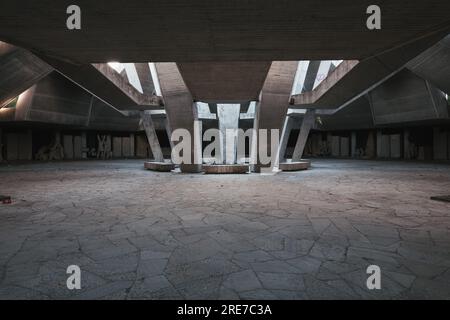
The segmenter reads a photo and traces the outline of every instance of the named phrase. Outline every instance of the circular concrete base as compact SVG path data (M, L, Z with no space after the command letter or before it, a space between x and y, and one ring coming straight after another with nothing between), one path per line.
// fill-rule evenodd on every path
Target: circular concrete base
M171 163L161 162L145 162L144 164L144 168L148 170L163 172L169 172L175 169L175 165Z
M311 164L310 161L304 160L296 162L288 162L280 163L279 166L279 170L284 171L298 171L305 170L309 169Z
M207 174L244 174L248 172L249 170L249 166L247 165L236 164L232 165L203 165L203 169L206 175Z

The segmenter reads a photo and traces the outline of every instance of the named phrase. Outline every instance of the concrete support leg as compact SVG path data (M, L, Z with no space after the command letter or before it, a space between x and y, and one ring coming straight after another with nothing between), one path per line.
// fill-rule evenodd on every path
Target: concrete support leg
M186 85L180 73L176 63L156 63L155 65L159 80L162 94L165 104L165 108L170 128L174 132L178 129L183 129L189 132L191 140L190 143L190 150L183 150L183 152L189 152L189 163L184 162L179 165L182 172L188 172L192 173L201 172L202 168L202 156L201 133L198 118L198 113L191 94ZM174 146L176 146L183 141L177 141Z
M280 147L279 148L279 159L278 163L283 162L286 160L285 156L288 143L291 132L295 127L297 123L297 119L293 117L289 116L287 116L285 122L285 123L281 137Z
M297 162L301 160L310 131L313 127L315 122L315 110L307 110L307 111L304 116L300 130L300 131L296 144L292 158L292 162Z
M154 158L154 161L159 162L164 162L164 159L162 151L156 132L153 121L150 114L143 111L142 110L141 115L142 123L144 127L149 144Z
M88 150L87 145L87 134L84 130L81 134L81 138L82 154L82 159L87 159Z
M357 137L356 132L352 131L351 134L351 156L352 158L356 158L357 157L356 150L356 142Z
M271 171L276 164L279 150L279 141L289 105L289 101L298 64L298 62L292 61L274 61L271 66L261 92L260 100L256 107L255 113L254 128L256 133L252 142L252 171L259 172L264 167ZM272 129L274 134L278 133L278 143L277 150L272 150L272 140L276 140L276 136L272 137ZM267 140L262 142L259 136L260 130L267 130ZM260 157L263 156L270 156L269 163Z

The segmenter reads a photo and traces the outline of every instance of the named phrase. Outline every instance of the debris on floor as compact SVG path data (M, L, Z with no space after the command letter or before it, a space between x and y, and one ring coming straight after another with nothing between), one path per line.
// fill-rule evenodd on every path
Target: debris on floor
M433 196L429 199L433 200L445 202L450 202L450 195L445 195L447 196Z
M0 202L3 204L10 204L12 203L11 198L12 197L8 196L0 195Z

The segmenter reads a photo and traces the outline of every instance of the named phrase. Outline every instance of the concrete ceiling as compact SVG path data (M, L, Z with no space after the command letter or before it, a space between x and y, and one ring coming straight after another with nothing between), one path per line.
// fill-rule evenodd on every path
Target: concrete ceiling
M66 9L73 1L64 0L58 1L47 0L33 1L1 0L0 5L0 39L50 56L85 63L97 63L113 61L128 62L168 61L183 62L218 61L267 61L284 60L363 59L448 25L450 21L450 4L449 0L407 1L400 0L378 1L382 9L382 30L370 31L366 28L367 8L373 0L339 0L335 1L299 0L269 0L265 1L251 0L244 1L240 0L157 0L151 1L133 0L123 1L99 0L76 0L82 11L82 31L69 31L66 27Z
M272 62L218 62L216 63L204 62L198 63L177 63L178 67L183 78L193 97L196 101L209 102L244 102L254 100L258 100L263 85Z

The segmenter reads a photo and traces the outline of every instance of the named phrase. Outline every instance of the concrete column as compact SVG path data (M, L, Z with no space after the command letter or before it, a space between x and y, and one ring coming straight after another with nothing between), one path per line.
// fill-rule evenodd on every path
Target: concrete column
M87 145L87 134L84 130L82 133L81 131L81 137L82 155L82 159L87 159L87 154L88 150Z
M232 132L237 133L238 128L239 124L240 108L240 104L217 104L217 111L219 122L219 129L221 132L220 142L221 146L221 158L223 163L228 164L232 164L236 163L237 141L237 136Z
M156 132L153 121L152 122L151 114L141 111L141 117L143 126L152 152L154 159L154 161L159 162L164 162L164 159L162 151ZM133 153L134 151L134 142L133 144Z
M410 154L409 150L410 148L409 135L409 131L408 129L404 129L403 136L403 155L404 159L410 159Z
M143 91L143 94L149 96L153 95L154 90L155 90L150 70L149 64L147 63L134 63L138 77Z
M191 139L191 150L183 150L189 153L190 163L181 163L180 168L182 172L190 172L192 173L201 172L202 168L202 155L201 132L199 132L198 117L197 109L193 102L193 98L180 73L176 63L156 63L155 65L159 80L162 94L164 100L166 113L170 127L173 131L180 129L185 129L190 133Z
M267 129L267 141L260 141L259 135L252 140L252 171L260 172L261 167L272 168L276 165L276 161L278 157L279 147L275 150L271 150L271 143L272 139L271 132L272 129L277 130L280 136L284 124L288 109L290 96L292 89L296 71L297 71L298 62L292 61L274 61L271 66L261 92L259 103L256 105L254 125L255 134L258 134L259 130ZM271 160L269 164L262 163L259 151L267 149L267 155L271 155Z
M356 144L357 140L356 142L357 137L356 132L352 131L351 134L351 156L352 158L356 158Z
M132 133L130 135L130 154L133 159L135 156L135 135L136 134Z
M377 132L376 139L376 145L377 151L376 156L377 154L377 158L381 158L382 156L382 133L379 129Z
M291 132L295 127L297 123L297 119L291 116L287 116L285 122L285 124L283 128L279 150L279 161L276 162L278 163L286 161L285 155L286 153L287 146Z
M304 116L296 144L292 158L292 162L296 162L301 160L309 134L310 130L313 128L315 121L315 110L308 109Z

